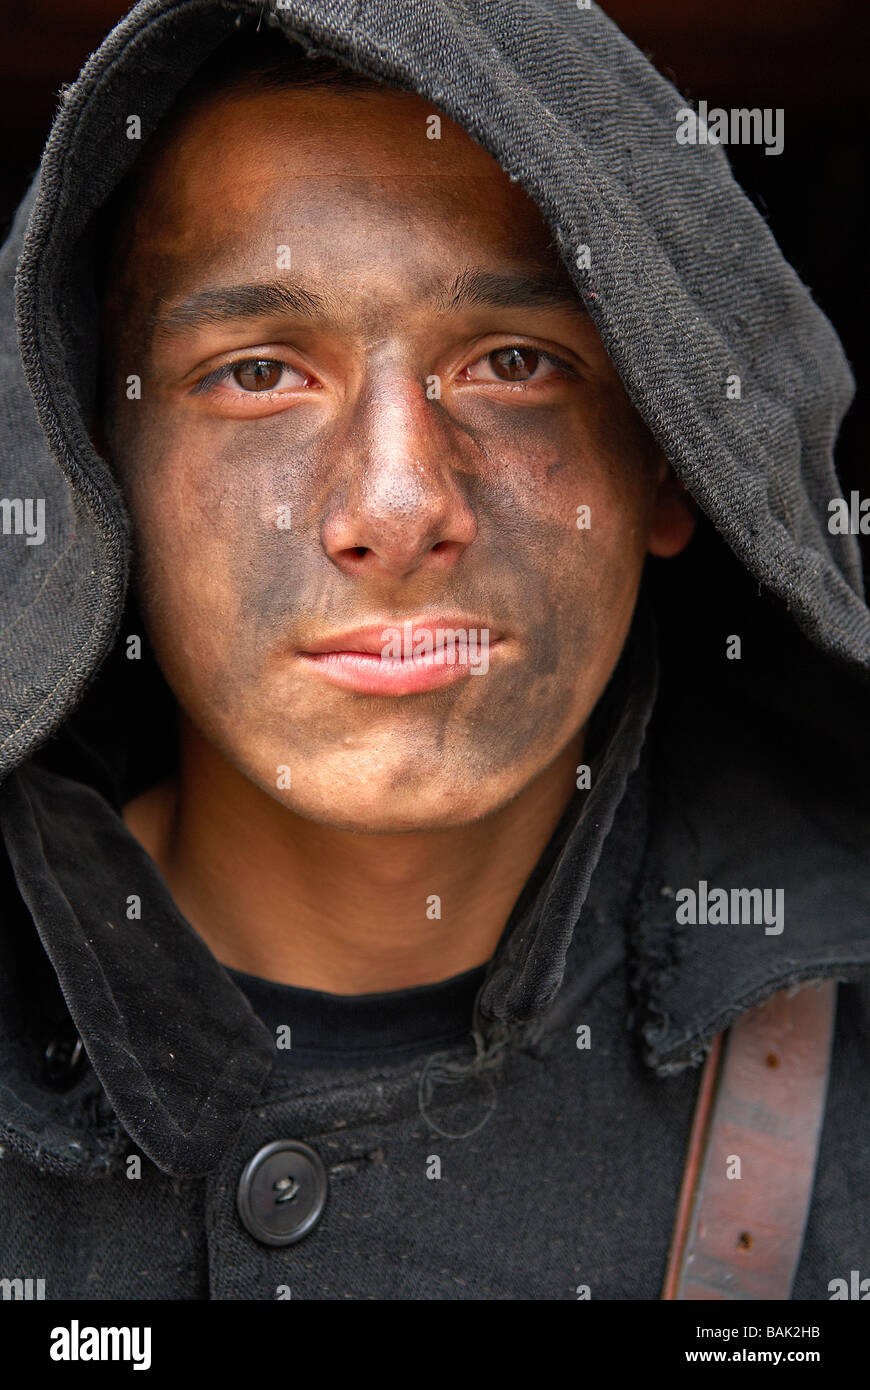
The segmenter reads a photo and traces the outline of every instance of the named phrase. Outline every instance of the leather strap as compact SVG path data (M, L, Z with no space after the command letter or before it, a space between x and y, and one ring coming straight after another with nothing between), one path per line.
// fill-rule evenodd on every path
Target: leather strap
M779 993L740 1017L727 1034L716 1037L703 1070L662 1295L662 1300L789 1300L801 1253L824 1115L836 1006L836 981Z

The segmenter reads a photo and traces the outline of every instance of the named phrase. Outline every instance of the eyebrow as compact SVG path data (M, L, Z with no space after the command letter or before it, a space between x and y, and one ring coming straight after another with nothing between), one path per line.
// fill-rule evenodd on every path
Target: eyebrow
M183 334L206 327L250 319L276 317L288 313L297 317L312 318L319 316L329 319L338 317L337 304L329 297L309 291L290 279L265 282L203 289L164 314L154 310L145 324L149 339Z
M459 273L448 287L436 281L429 294L435 307L442 312L454 312L469 307L480 306L494 308L527 307L571 308L585 312L579 296L571 284L558 278L554 273L521 271L496 272L480 267L468 267Z
M153 311L146 324L149 341L154 337L170 337L207 327L258 318L274 318L289 314L295 317L336 322L341 318L340 304L334 296L308 290L297 281L285 279L203 289L164 313ZM585 314L584 305L573 287L554 273L519 271L495 272L482 267L466 267L449 283L438 280L428 283L423 298L439 312L450 313L473 307L506 308L520 307L570 309Z

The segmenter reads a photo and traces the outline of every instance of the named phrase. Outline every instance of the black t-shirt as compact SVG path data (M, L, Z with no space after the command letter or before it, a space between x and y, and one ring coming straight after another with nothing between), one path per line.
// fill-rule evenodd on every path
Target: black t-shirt
M376 1066L455 1043L471 1033L475 999L488 968L484 964L441 982L402 990L358 995L338 995L281 984L224 967L232 980L246 994L252 1008L272 1034L279 1066Z

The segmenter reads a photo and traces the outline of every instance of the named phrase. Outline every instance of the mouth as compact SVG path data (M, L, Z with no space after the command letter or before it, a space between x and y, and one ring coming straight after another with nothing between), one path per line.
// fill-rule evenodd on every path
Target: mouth
M361 694L398 696L423 692L487 673L492 650L503 642L502 635L487 625L465 615L437 615L419 616L412 619L392 619L310 642L297 651L297 657L323 678L334 684Z

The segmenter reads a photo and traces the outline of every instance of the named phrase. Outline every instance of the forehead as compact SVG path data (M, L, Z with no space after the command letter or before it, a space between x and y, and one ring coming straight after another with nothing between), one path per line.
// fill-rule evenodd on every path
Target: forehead
M139 186L133 231L138 250L160 263L163 276L187 275L206 262L275 255L276 245L318 245L324 254L338 254L350 239L359 251L368 236L373 255L393 245L406 251L413 242L421 259L433 251L432 240L461 249L489 247L494 255L512 255L554 263L548 230L533 199L460 127L417 95L393 89L364 95L304 88L262 92L235 89L204 100L177 118L158 136Z

